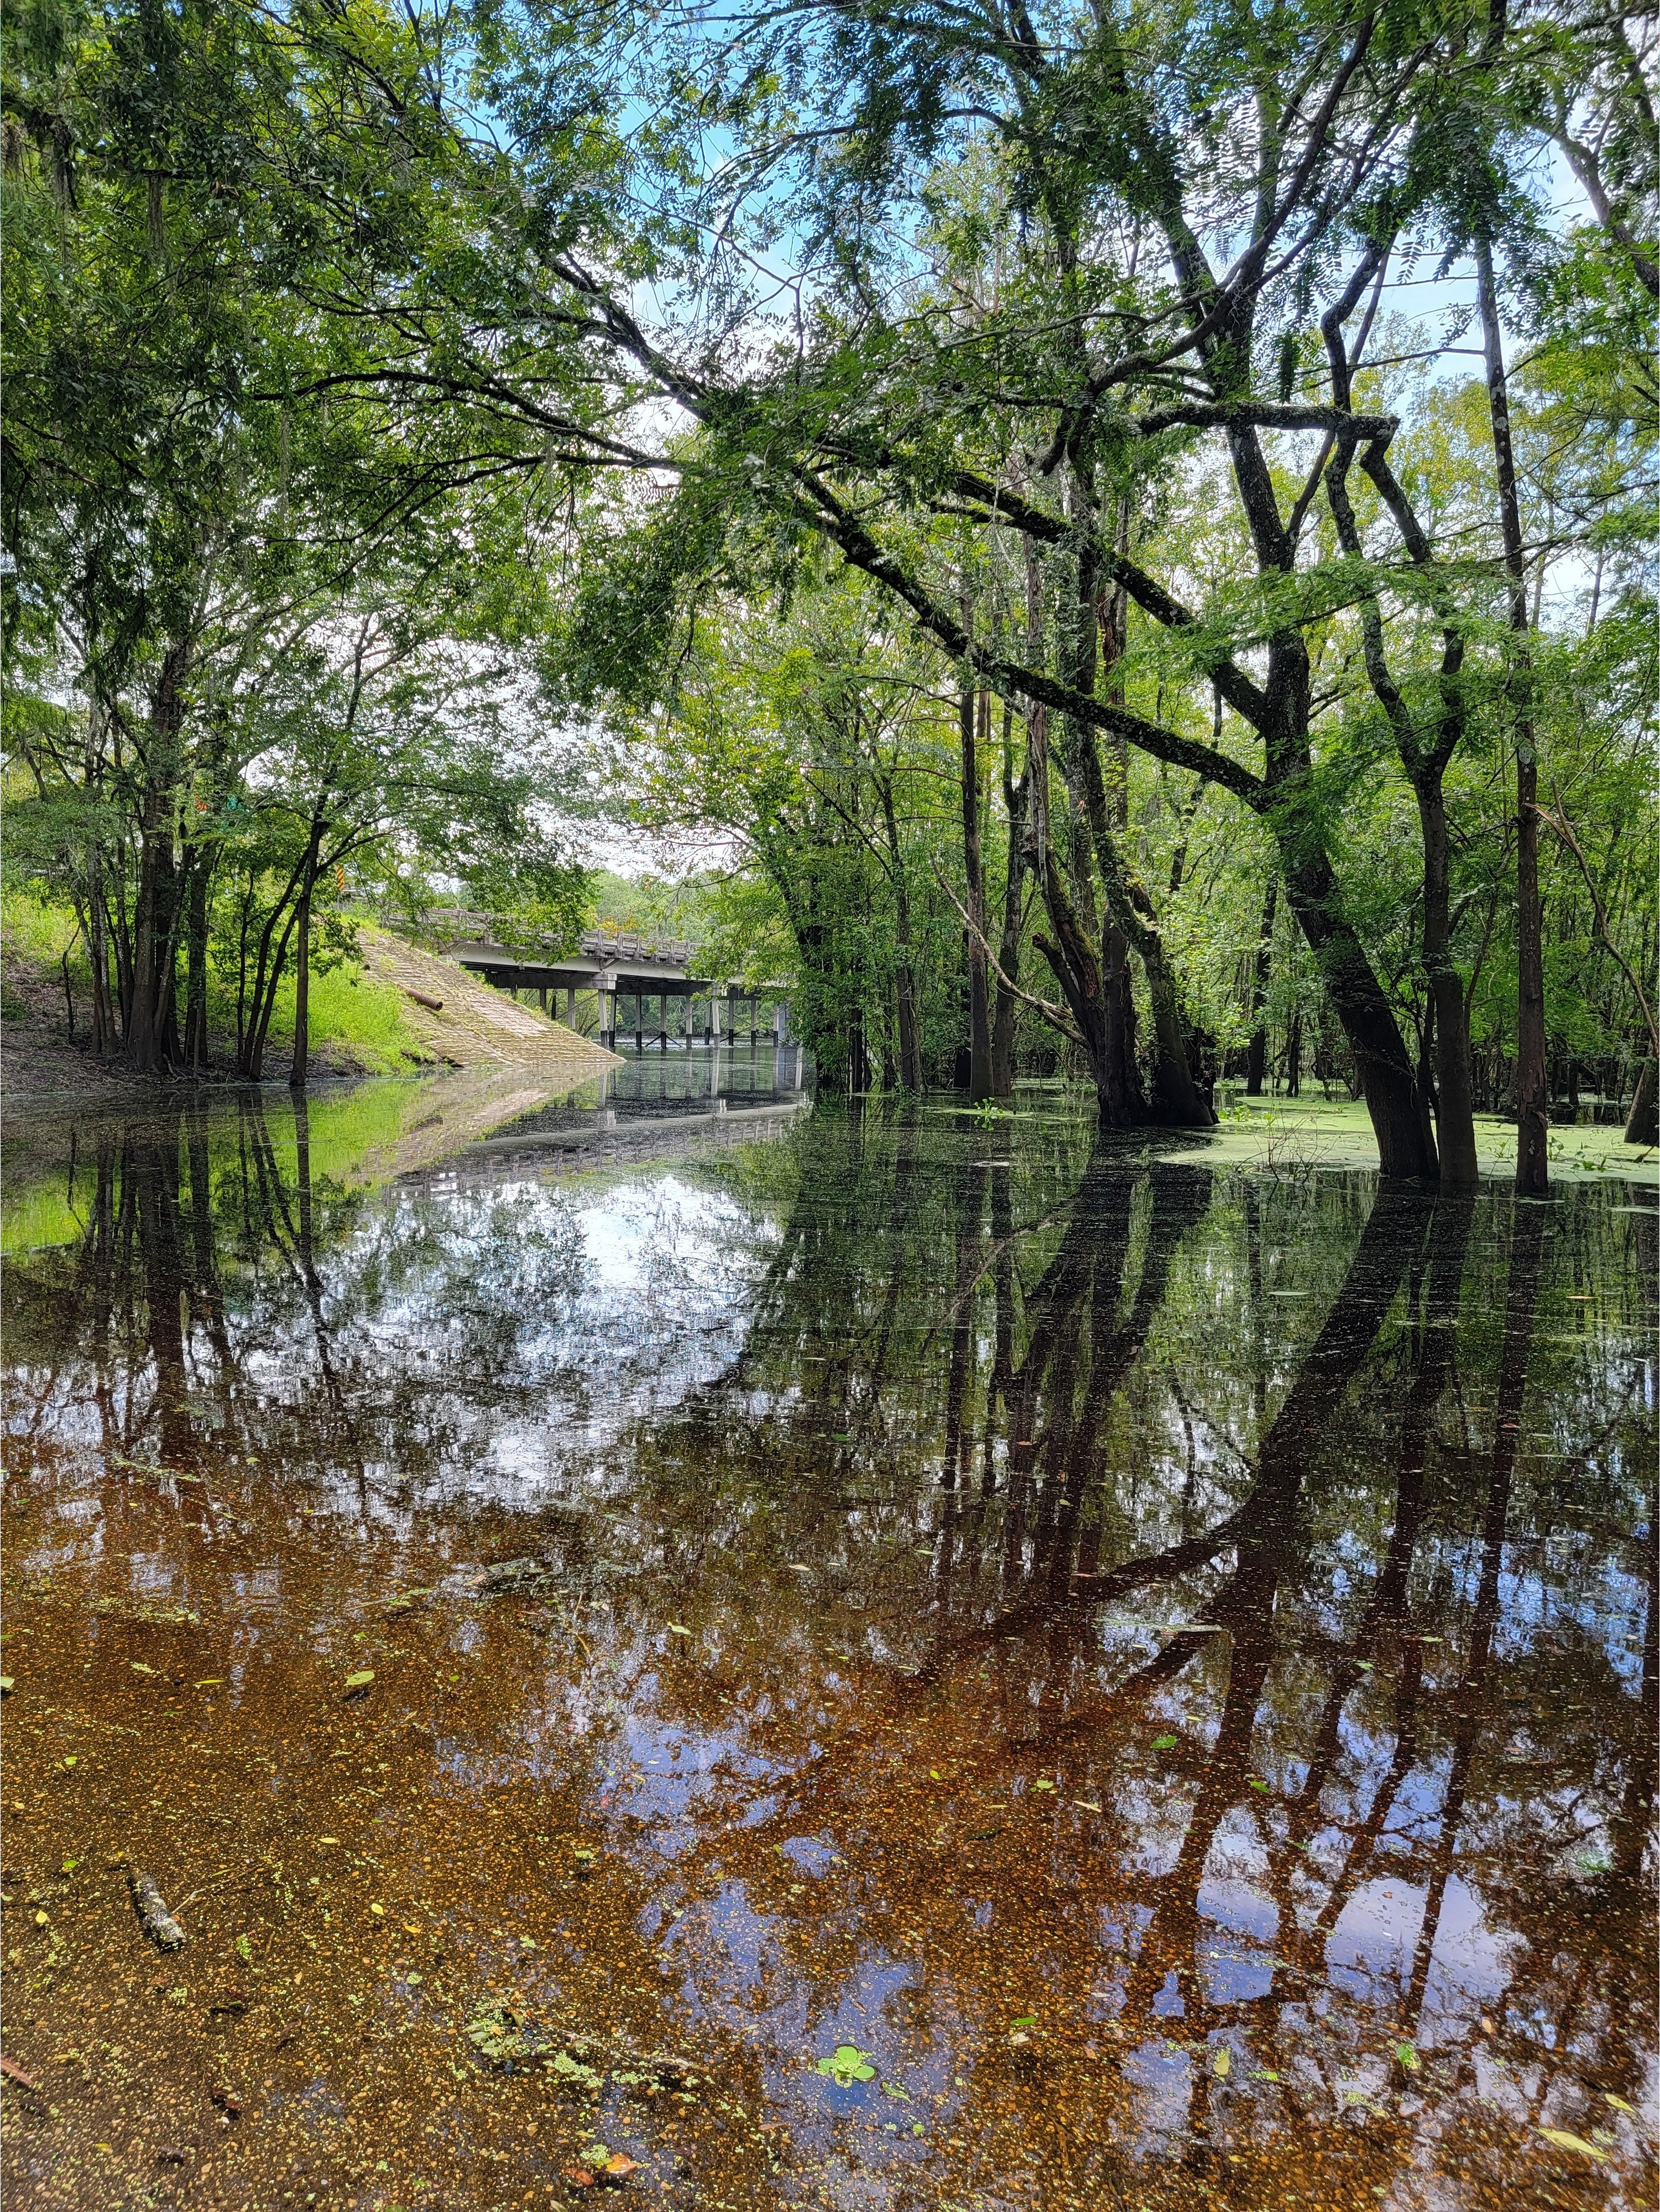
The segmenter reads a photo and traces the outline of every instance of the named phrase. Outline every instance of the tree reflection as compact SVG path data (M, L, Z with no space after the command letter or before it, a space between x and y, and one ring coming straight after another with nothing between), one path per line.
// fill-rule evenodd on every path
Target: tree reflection
M575 1936L557 1970L589 2004L688 2004L738 2070L765 2063L802 2145L830 2124L798 2079L802 2052L856 2034L930 2102L932 2178L965 2190L1047 2129L1085 2199L1118 2190L1128 2151L1180 2146L1192 2160L1327 2130L1355 2201L1386 2178L1403 2138L1352 2133L1343 2114L1389 2112L1445 2163L1468 2127L1592 2126L1596 2097L1636 2098L1652 2043L1646 1870L1656 1764L1657 1561L1652 1444L1650 1225L1572 1189L1548 1210L1474 1192L1434 1203L1360 1178L1251 1178L1109 1145L1082 1157L1065 1125L966 1134L919 1111L814 1122L787 1144L571 1193L455 1176L367 1195L319 1171L313 1121L247 1100L227 1116L148 1117L83 1133L69 1173L77 1243L13 1263L5 1286L14 1455L64 1467L96 1497L106 1553L172 1561L203 1590L225 1562L278 1568L319 1636L381 1604L405 1555L430 1584L451 1565L533 1554L548 1577L536 1600L437 1600L397 1626L411 1680L408 1795L383 1808L378 1846L407 1874L466 1849L481 1802L524 1805L516 1893L585 1926L539 1849L562 1819L613 1856L604 1948ZM323 1761L296 1746L283 1788L322 1790Z

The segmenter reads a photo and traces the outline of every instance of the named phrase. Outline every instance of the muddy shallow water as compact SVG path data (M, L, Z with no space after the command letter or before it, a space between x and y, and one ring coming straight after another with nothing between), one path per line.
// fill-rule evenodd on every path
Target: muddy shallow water
M6 1270L4 1885L4 2174L11 2205L507 2208L596 2201L710 2208L1468 2208L1652 2203L1656 1540L1653 1188L1585 1182L1523 1207L1500 1185L1435 1207L1353 1172L1264 1173L1108 1148L1055 1097L988 1124L946 1109L802 1116L770 1139L599 1170L477 1152L374 1188L274 1105L80 1124L18 1217L44 1225ZM134 1871L149 1875L186 1940L160 1948L135 1909Z

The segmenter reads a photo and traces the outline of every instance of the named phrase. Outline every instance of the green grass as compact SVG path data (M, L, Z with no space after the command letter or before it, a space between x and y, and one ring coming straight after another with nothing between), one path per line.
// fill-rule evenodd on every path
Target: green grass
M9 956L46 968L57 969L64 951L78 938L78 926L71 910L46 904L15 890L0 890L0 944ZM78 946L70 963L71 976L89 975L83 947Z
M1315 1167L1376 1168L1378 1157L1369 1117L1363 1103L1275 1097L1249 1100L1240 1096L1224 1104L1219 1129L1198 1141L1207 1164L1247 1165L1286 1173ZM1654 1182L1657 1173L1655 1151L1625 1144L1619 1126L1573 1126L1553 1125L1548 1139L1550 1172L1559 1181L1578 1181L1607 1176ZM1479 1169L1484 1176L1503 1177L1514 1172L1517 1135L1515 1125L1493 1115L1477 1115L1475 1123ZM1195 1158L1192 1139L1181 1141L1180 1156Z
M405 1000L397 988L364 969L337 968L311 977L309 1000L310 1046L313 1055L329 1048L347 1053L367 1073L386 1074L406 1073L423 1060L423 1049L404 1017ZM266 1073L280 1073L291 1051L294 1031L295 984L290 974L279 988L266 1048ZM210 987L210 1027L217 1034L234 1035L234 996L216 978Z
M420 1042L406 1018L406 1001L396 987L362 969L341 967L312 975L310 993L310 1041L313 1054L348 1058L364 1072L379 1074L406 1073L424 1062ZM84 1007L90 995L90 969L73 913L15 890L0 893L0 942L9 959L42 971L57 971L63 954L72 943L69 972L78 1001ZM233 1057L235 1022L234 976L223 975L210 959L209 976L209 1026L220 1064ZM266 1048L266 1073L283 1073L294 1042L295 984L291 969L279 988ZM3 1011L14 1018L25 1009L9 1001Z

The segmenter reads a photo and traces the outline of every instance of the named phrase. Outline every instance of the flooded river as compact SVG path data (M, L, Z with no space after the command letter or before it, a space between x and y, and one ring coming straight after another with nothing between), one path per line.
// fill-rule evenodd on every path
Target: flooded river
M5 2179L10 2207L210 2206L476 2212L599 2201L733 2212L1166 2212L1651 2205L1655 2080L1656 1230L1653 1185L1588 1180L1520 1207L1501 1183L1439 1206L1306 1163L1276 1171L1109 1146L1058 1091L992 1121L940 1104L807 1114L768 1082L713 1142L681 1130L668 1157L595 1158L570 1113L520 1111L507 1141L410 1109L406 1085L294 1114L270 1101L43 1127L12 1199L5 1322Z

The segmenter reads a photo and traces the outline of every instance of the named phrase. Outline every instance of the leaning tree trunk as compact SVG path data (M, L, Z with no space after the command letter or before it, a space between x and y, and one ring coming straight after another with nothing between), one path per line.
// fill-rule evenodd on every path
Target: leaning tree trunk
M1543 981L1542 924L1538 883L1537 761L1531 701L1530 622L1526 585L1526 568L1490 244L1483 240L1477 246L1478 283L1508 592L1510 628L1515 641L1511 665L1517 763L1517 912L1518 995L1517 1046L1517 1142L1516 1185L1518 1194L1541 1196L1548 1193L1548 1084Z

